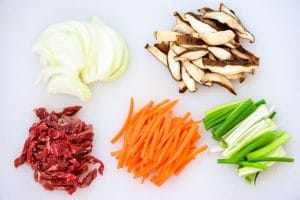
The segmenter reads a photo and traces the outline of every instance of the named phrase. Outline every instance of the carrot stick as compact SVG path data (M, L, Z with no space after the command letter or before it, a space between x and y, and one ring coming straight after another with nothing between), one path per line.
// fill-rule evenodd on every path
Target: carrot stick
M167 163L169 164L173 162L182 152L184 149L188 144L193 135L194 131L197 130L197 126L193 125L195 126L192 126L188 133L186 138L185 138L180 146L176 152L173 156Z
M190 154L190 156L192 159L195 158L196 155L208 149L208 145L204 145L195 150Z
M118 150L118 151L111 152L111 156L115 157L116 156L120 155L120 154L122 150Z
M130 107L128 115L126 120L123 126L119 132L117 134L111 141L112 144L113 142L113 144L117 141L118 141L121 136L123 135L129 124L131 120L134 108L134 101L132 97L131 96L130 103Z
M145 140L144 146L142 152L141 157L144 158L146 153L146 150L149 144L151 138L153 137L155 130L159 125L159 124L163 117L163 115L160 116L158 115L154 117L154 121L155 121L153 125L147 134L148 134L146 139Z

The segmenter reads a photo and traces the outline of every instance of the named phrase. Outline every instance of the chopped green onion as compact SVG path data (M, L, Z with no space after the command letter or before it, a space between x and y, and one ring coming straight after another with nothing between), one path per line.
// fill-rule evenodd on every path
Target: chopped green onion
M269 161L284 162L294 162L294 158L282 157L255 157L257 158L253 158L246 161L253 162L258 162Z
M270 116L270 117L268 118L273 119L277 113L274 111Z
M253 104L251 104L247 109L238 116L234 122L236 124L237 124L243 120L245 119L256 110L256 106Z
M206 115L204 119L203 120L206 130L208 130L225 120L228 115L237 107L243 102L241 101L237 102L236 102L219 106L210 110L206 112Z
M277 162L294 162L294 158L283 157L286 153L282 145L291 138L284 132L275 132L278 126L272 119L276 114L276 112L266 106L266 102L264 99L254 102L250 99L219 106L209 110L203 120L206 130L211 130L213 139L217 140L219 144L219 151L222 152L223 159L218 159L217 162L221 164L232 164L237 165L238 173L239 176L244 176L246 181L250 183L255 183L260 171L265 170Z
M250 99L249 99L242 103L230 113L225 120L221 125L214 133L214 135L218 138L220 138L222 136L236 125L241 121L248 117L243 115L244 118L239 117L249 108L248 107L254 104L252 100ZM235 120L238 118L239 118L239 121Z
M250 167L243 167L238 169L238 175L240 176L244 176L255 173L263 170L261 169ZM279 148L274 151L275 152L270 153L267 155L265 156L272 157L283 157L286 153L284 149L282 148L284 147L279 147ZM263 164L265 164L269 167L276 163L277 162L263 162Z
M262 157L271 152L275 150L279 147L281 146L288 141L291 137L288 135L284 133L278 138L269 144L264 147L259 149L255 151L250 153L246 156L248 160L253 158Z
M256 123L249 128L242 134L233 142L223 151L222 155L225 157L230 157L236 153L256 139L262 135L267 132L270 132L275 130L277 126L276 125L272 120L267 118L268 119L260 120L262 121ZM226 143L226 138L225 141Z
M219 159L216 161L220 164L236 164L239 163L230 159Z
M256 109L254 105L253 105L248 108L254 107L254 109L255 111L246 117L240 124L225 140L226 143L230 145L232 145L236 143L238 139L245 135L246 131L251 127L261 120L268 116L269 116L270 112L268 108L266 106L262 105L260 106Z
M219 142L219 143L222 148L227 148L228 146L226 142L222 141Z
M256 108L257 107L263 104L266 104L266 101L263 99L259 100L259 101L255 103Z
M233 108L229 107L231 108L226 108L223 110L217 113L214 113L205 117L203 120L204 125L206 130L208 130L212 128L225 120L228 115L232 112L234 108Z
M245 180L250 184L253 184L251 183L256 184L256 181L258 176L260 172L255 173L251 174L245 176Z
M254 150L262 147L269 143L276 138L277 135L273 132L267 132L259 137L248 145L246 146L238 152L231 157L230 159L237 162L238 161Z
M234 107L234 108L241 104L243 102L247 100L240 100L242 101L238 101L226 104L221 105L213 108L209 110L204 114L207 116L213 114L211 113L216 113L226 108L230 107Z
M237 164L239 164L244 166L257 168L262 169L264 170L268 168L268 166L264 164L252 162L242 161Z

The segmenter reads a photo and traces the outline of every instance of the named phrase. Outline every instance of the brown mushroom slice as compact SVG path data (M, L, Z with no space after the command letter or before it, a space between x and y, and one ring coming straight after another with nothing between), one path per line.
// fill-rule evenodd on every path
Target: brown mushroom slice
M240 84L241 83L246 79L246 74L244 73L240 73L236 74L231 74L223 75L230 80L239 80Z
M183 68L185 68L189 75L197 82L201 84L202 84L205 76L205 72L200 68L196 66L190 62L188 61L184 61L182 64Z
M195 92L197 90L196 85L194 79L189 76L191 75L189 75L184 67L182 67L181 70L182 80L187 87L188 90L192 92Z
M231 52L223 48L219 47L208 47L208 50L216 57L220 60L232 60L233 58L232 54L230 53Z
M215 20L209 19L204 19L202 16L198 18L200 19L200 20L205 23L209 25L215 29L215 30L220 31L224 31L229 29L229 27L225 24L223 24ZM230 41L224 44L226 46L230 48L235 48L239 46L239 45L238 41L233 40L231 41Z
M187 89L187 87L183 81L178 81L179 91L179 93L184 93Z
M155 57L162 63L166 66L168 66L167 57L168 56L157 48L157 47L149 45L150 44L146 44L145 49L146 49Z
M206 81L208 82L203 83L204 86L211 87L214 85L212 84L214 83L210 82Z
M249 56L243 53L237 49L235 48L236 49L231 49L231 53L241 59L246 60L251 60Z
M192 49L199 48L203 48L207 49L209 47L206 45L200 45L186 44L181 44L180 47L182 47L186 49Z
M221 4L220 2L219 11L221 11L225 13L238 20L239 21L240 21L239 18L235 15L234 11L225 6L222 2Z
M204 18L201 16L199 17L198 17L201 21L207 24L213 28L217 31L222 31L227 30L230 28L225 24L223 24L215 20L211 19Z
M236 93L234 89L233 84L224 76L220 74L216 73L206 73L205 76L205 81L209 82L216 83L224 87L233 94L236 95Z
M239 58L244 60L248 60L252 61L258 65L259 63L259 58L257 57L253 54L245 49L241 46L235 49L231 49L232 54L233 54Z
M217 61L217 58L213 55L215 54L209 53L208 52L208 57L210 60Z
M167 54L170 48L170 45L167 43L157 43L153 45L156 47L161 51L166 54Z
M246 39L253 43L255 40L254 36L247 30L239 20L226 13L219 11L210 11L212 12L207 12L202 16L205 18L213 19L218 21L221 23L227 24L229 27L236 31L239 37Z
M205 68L203 64L202 58L200 58L191 62L193 63L193 64L198 67L202 69L206 69Z
M203 58L203 64L205 69L209 69L212 72L214 72L225 75L232 74L236 74L245 72L246 73L252 73L258 66L256 65L252 62L240 60L228 61L216 61L205 58Z
M225 31L221 31L213 33L208 34L204 34L194 33L191 35L194 37L202 39L205 42L209 45L214 46L223 45L229 42L234 39L235 35L235 33L231 30L227 30Z
M190 34L194 32L195 32L195 31L188 22L185 21L181 15L177 12L175 12L174 15L176 19L177 24L176 25L174 29L176 31L180 32L184 34Z
M203 57L204 56L208 53L208 50L203 48L199 48L197 49L189 49L183 52L175 57L175 60L180 61L184 61L188 60L191 61L196 60Z
M181 74L180 70L181 66L180 67L180 62L175 60L174 58L176 55L176 54L172 49L172 44L171 47L168 52L167 57L167 61L168 67L172 76L175 80L180 81L181 79Z
M172 50L176 53L174 54L178 54L177 55L182 53L183 52L187 50L188 49L181 46L174 44L172 46Z
M205 23L199 19L197 17L194 13L189 13L191 12L184 14L185 19L190 23L193 29L199 33L205 34L217 32L217 30L213 28L213 27L206 23Z
M148 51L162 63L167 67L168 67L167 55L165 54L156 47L154 46L152 46L148 44L144 47L148 50ZM182 81L176 81L180 84L178 85L182 85L182 83L179 83ZM181 88L182 92L184 92L184 87Z
M158 31L155 31L154 34L155 39L160 42L165 42L176 41L178 35L180 35L180 33L176 32L159 31Z
M200 46L202 45L206 45L204 41L202 39L190 36L184 35L177 35L176 42L176 44L180 45L178 46L185 45L196 45Z
M236 40L232 40L224 44L224 46L234 49L232 48L236 48L240 46L240 43L235 41Z
M203 7L203 8L198 9L198 13L199 12L203 14L205 14L207 12L215 11L212 9L207 7Z
M230 28L226 25L218 22L218 21L210 19L205 19L201 16L197 18L199 19L199 20L208 25L214 29L216 30L212 32L214 32L227 30ZM231 41L224 44L224 45L230 48L235 48L239 46L239 44L233 40Z

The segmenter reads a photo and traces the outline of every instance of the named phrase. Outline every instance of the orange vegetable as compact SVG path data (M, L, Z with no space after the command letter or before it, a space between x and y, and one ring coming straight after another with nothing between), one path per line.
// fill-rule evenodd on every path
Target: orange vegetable
M207 144L198 148L194 145L201 137L198 124L202 121L195 121L190 118L191 113L187 113L182 117L172 117L172 108L178 103L178 100L173 101L165 100L155 105L153 101L152 101L134 114L134 103L133 98L131 98L129 112L126 121L121 129L111 141L113 143L117 142L123 135L124 140L122 148L111 153L118 161L118 168L126 167L128 172L132 172L135 178L142 177L142 183L148 178L152 182L158 186L162 185L173 174L178 175L190 161L194 159L199 154L207 149Z

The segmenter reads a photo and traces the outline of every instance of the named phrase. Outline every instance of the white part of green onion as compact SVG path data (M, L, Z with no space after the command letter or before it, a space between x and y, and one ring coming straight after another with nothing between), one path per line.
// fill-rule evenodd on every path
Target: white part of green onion
M225 141L229 146L234 144L238 139L244 136L247 129L248 129L257 122L269 116L271 113L267 106L265 105L260 105L257 109L244 120L240 123L240 124L225 140Z
M242 134L240 138L237 139L234 143L224 150L222 155L226 158L230 158L230 157L241 149L245 146L249 144L263 134L267 132L276 130L277 129L277 125L274 122L274 121L268 118L266 118L256 123L249 128Z

